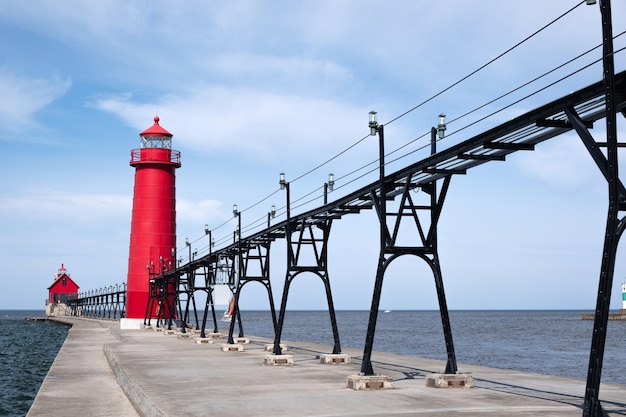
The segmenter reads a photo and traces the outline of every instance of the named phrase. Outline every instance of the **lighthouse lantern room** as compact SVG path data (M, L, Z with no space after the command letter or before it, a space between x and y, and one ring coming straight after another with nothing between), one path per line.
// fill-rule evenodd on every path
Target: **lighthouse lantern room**
M131 150L130 166L135 167L135 174L128 264L126 317L121 320L121 328L139 328L147 312L149 288L149 281L152 274L161 274L161 267L166 268L175 263L176 227L175 170L181 166L180 152L172 149L172 134L159 125L160 118L156 115L153 126L140 133L140 148ZM148 313L154 316L154 311Z

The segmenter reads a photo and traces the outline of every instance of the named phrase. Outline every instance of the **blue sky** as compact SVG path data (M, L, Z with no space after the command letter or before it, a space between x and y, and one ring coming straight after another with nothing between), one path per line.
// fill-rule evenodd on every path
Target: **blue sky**
M376 172L357 181L351 172L377 159L377 141L371 137L308 175L301 176L366 136L368 112L375 109L380 123L389 122L486 63L576 5L577 1L474 2L446 0L435 2L314 1L234 2L196 1L111 1L99 2L38 0L0 3L0 94L0 144L3 148L0 211L1 309L42 308L54 274L62 262L83 291L119 283L126 280L134 169L129 166L130 150L139 147L139 135L158 113L162 126L174 134L173 146L182 152L182 167L177 172L177 232L179 249L187 236L201 253L206 250L205 223L210 226L219 243L229 242L233 232L232 203L241 208L243 228L264 217L272 205L283 207L286 195L278 191L278 174L285 171L294 201L322 186L331 171L337 181L331 200L374 180ZM492 162L453 179L439 229L440 255L450 309L594 309L607 207L606 184L576 135L568 133L539 146L535 152L517 153L503 162ZM386 150L396 149L428 132L441 112L453 119L591 49L601 42L600 7L583 5L475 75L386 127ZM337 309L370 309L378 246L378 224L373 212L343 218L333 226L329 272ZM601 79L601 66L597 64L465 130L453 132L601 57L597 50L505 99L448 126L448 137L437 146L445 148L542 104ZM433 279L422 261L408 258L391 265L384 284L381 307L395 309L437 309ZM322 283L304 275L293 283L288 308L325 309ZM284 241L277 241L272 250L272 285L278 302L284 278ZM621 308L621 283L626 277L626 254L620 246L611 307ZM389 172L427 156L422 138L395 155L416 151L387 168ZM267 308L264 290L250 285L242 294L242 308ZM626 3L613 1L614 34L626 30ZM625 54L616 54L616 71L626 70ZM601 139L605 131L599 122L592 133ZM321 199L293 210L297 213L321 203ZM624 119L618 118L618 134L625 136ZM615 41L616 49L626 46L624 35Z

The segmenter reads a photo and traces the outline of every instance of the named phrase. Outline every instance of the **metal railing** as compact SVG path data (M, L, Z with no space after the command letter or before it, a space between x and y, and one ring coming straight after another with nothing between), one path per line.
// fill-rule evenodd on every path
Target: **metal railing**
M126 309L126 283L121 284L115 284L89 291L81 292L74 298L68 299L67 304L68 305L67 314L71 316L116 319L125 317Z

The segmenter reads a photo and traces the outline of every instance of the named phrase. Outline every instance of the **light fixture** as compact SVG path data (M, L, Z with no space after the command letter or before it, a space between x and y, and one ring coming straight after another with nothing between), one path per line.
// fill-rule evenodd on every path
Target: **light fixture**
M233 215L236 216L238 215L238 211L237 204L233 204Z
M285 189L286 184L285 177L285 173L283 172L281 172L279 176L279 181L280 189L283 190Z
M175 257L176 253L176 252L175 248L171 248L171 253L172 257Z
M270 215L271 213L271 218L275 218L276 213L276 209L275 205L272 205L271 208Z
M437 131L439 139L443 139L445 136L445 132L446 128L445 119L446 115L445 114L441 114L437 117L439 117L439 123L437 127Z
M215 239L213 236L211 239L211 247L214 247L215 245Z
M185 244L186 246L190 246L190 243L188 238L185 239Z
M377 112L373 110L369 112L369 120L370 134L371 136L375 136L377 132L378 128L378 123L376 119Z
M205 231L205 235L208 235L209 233L209 229L208 224L205 224L204 231Z
M596 0L586 0L586 4L589 5L594 5L596 4Z
M329 191L333 191L334 185L334 174L332 173L329 174L328 185L328 189Z

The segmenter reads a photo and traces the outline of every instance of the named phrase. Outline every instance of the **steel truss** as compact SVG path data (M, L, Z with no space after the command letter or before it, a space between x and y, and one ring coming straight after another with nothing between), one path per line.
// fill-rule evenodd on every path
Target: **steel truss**
M233 277L231 287L234 297L234 309L229 328L228 343L233 344L235 339L233 337L236 319L239 325L239 338L244 336L243 328L239 306L239 300L243 287L250 282L257 282L262 284L266 288L273 325L276 334L276 316L270 278L270 251L272 239L265 239L258 241L248 241L242 242L240 236L235 252L238 263L238 267ZM235 256L232 256L234 266ZM235 272L235 268L231 268L231 271Z
M323 281L327 300L334 343L332 354L341 354L341 347L330 283L328 268L328 244L333 218L321 216L317 218L303 219L292 223L289 218L285 231L287 244L287 267L278 322L276 328L273 351L276 356L282 354L282 349L280 345L288 298L290 286L293 281L298 275L308 272L315 274ZM297 240L293 240L293 234L297 234Z
M371 355L384 273L389 264L402 255L416 255L430 266L435 279L448 357L445 373L457 372L455 355L437 249L437 225L452 176L464 174L470 169L492 161L505 161L507 156L518 151L531 151L538 144L573 130L577 132L609 184L609 207L605 245L603 255L584 409L586 416L601 416L601 407L598 397L610 296L617 243L626 226L626 218L617 218L626 208L624 188L618 177L616 150L626 144L618 144L615 131L616 113L626 114L626 73L612 74L612 67L604 75L606 82L598 82L544 105L466 140L389 174L384 173L384 162L381 157L381 174L380 179L334 201L309 211L291 217L288 210L287 219L249 236L239 238L230 245L212 252L199 259L190 259L189 263L163 273L160 278L174 283L176 275L216 263L220 257L238 257L238 280L245 280L244 266L247 249L282 238L287 240L287 268L279 318L276 327L274 354L281 354L280 343L290 285L295 277L304 272L314 272L324 281L328 299L331 324L335 325L327 261L327 245L332 222L348 214L358 214L363 210L376 209L380 225L380 250L369 323L364 349L363 374L372 374ZM407 218L417 230L418 241L406 245L399 241L401 222ZM595 122L607 118L607 143L595 142L588 131ZM305 247L312 250L315 262L306 265L300 255ZM409 192L415 190L427 200L425 204L418 204ZM334 351L340 351L339 336L333 327L335 342ZM395 209L388 205L397 197L399 202ZM269 283L269 267L262 269L267 271L263 278ZM264 259L269 266L269 244ZM598 149L607 147L607 157ZM437 191L437 182L441 180L441 190ZM235 287L238 296L242 287ZM382 154L384 143L380 140ZM605 50L605 56L612 55Z
M176 317L176 307L179 301L178 286L182 272L171 275L157 275L149 270L149 291L144 320L144 325L150 325L155 311L156 315L156 327L163 325L167 325L168 330L172 330L172 325Z
M203 312L202 324L200 327L200 338L206 338L206 332L207 317L210 307L213 323L213 333L217 333L219 332L213 296L214 290L216 283L217 272L224 267L216 262L208 265L205 265L201 267L202 272L196 274L204 277L204 286L200 288L196 287L196 289L205 292L206 298L205 304Z
M379 257L361 370L362 375L374 375L371 359L381 294L385 271L392 261L404 255L414 255L425 261L431 269L434 276L447 354L445 373L457 373L457 364L437 247L437 227L452 176L451 171L445 173L442 190L438 194L436 180L420 185L418 189L413 183L411 173L400 181L388 182L384 174L384 126L373 126L379 135L380 167L380 186L378 194L372 190L370 197L374 205L380 223L380 248ZM418 236L418 242L399 245L399 234L402 220L406 218L413 221L417 232L413 236ZM417 205L410 193L421 189L427 196L427 204ZM391 210L388 203L394 199L387 196L390 190L398 190L400 198L395 210ZM436 131L433 127L431 131L431 146L433 155L436 150ZM420 219L420 214L425 212L428 218L427 223ZM393 228L389 228L390 222ZM427 230L425 224L429 224Z

